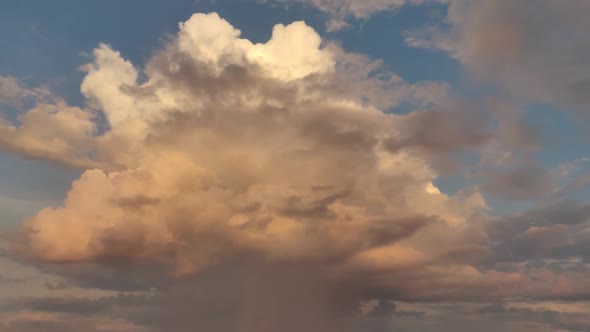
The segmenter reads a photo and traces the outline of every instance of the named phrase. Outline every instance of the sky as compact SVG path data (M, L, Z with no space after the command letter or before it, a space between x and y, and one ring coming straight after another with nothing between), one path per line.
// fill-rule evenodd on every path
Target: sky
M125 0L3 0L0 7L0 332L412 332L590 332L590 111L590 2L583 0Z

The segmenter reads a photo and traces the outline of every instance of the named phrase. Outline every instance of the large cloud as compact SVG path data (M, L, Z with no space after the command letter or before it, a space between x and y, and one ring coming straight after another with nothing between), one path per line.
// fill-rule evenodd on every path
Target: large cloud
M257 252L270 259L339 259L408 237L427 225L440 223L460 228L483 204L479 198L465 199L444 196L431 184L437 175L426 162L402 146L415 144L414 132L426 127L419 122L412 125L410 132L399 130L415 119L385 114L372 107L380 100L352 90L356 84L373 84L373 94L386 93L389 80L373 80L354 71L338 71L351 56L321 45L320 37L302 22L275 26L270 42L255 45L239 37L239 31L215 14L197 14L181 26L177 39L155 54L145 68L146 81L138 83L139 70L105 44L95 50L95 62L85 67L88 72L81 90L105 115L109 128L102 136L92 136L93 123L88 111L77 110L80 124L68 118L49 127L58 138L81 144L90 136L97 160L118 171L88 170L73 186L62 208L47 208L27 222L32 252L36 257L53 262L74 262L116 259L160 259L172 262L180 274L198 269L235 252ZM29 119L38 111L30 110L14 132L27 136L40 135L40 130L28 130ZM347 75L353 82L341 86L337 75ZM301 47L299 52L288 52L294 39ZM387 143L392 141L401 142L394 150ZM64 110L53 114L64 115L74 111ZM412 90L399 81L400 89ZM66 122L71 128L61 129ZM448 142L459 147L462 143Z
M484 213L487 204L476 190L464 190L452 196L441 193L434 184L439 174L434 165L441 156L483 145L495 134L485 116L449 101L443 85L430 82L411 85L365 56L347 53L335 44L322 41L317 33L302 22L275 26L270 41L258 45L240 37L240 32L216 14L197 14L181 25L179 34L154 54L143 68L135 66L106 44L97 47L80 89L89 102L86 108L71 107L60 101L43 102L22 115L15 124L7 120L0 127L0 147L86 169L73 184L62 206L45 208L26 222L24 252L73 285L138 293L131 297L122 295L95 300L73 299L24 300L7 309L30 308L22 320L1 319L4 328L20 331L38 327L31 315L54 327L91 330L88 320L95 319L95 330L193 331L197 326L211 331L328 331L384 329L378 320L388 320L397 312L391 302L488 301L516 298L561 299L589 295L582 290L586 279L566 276L549 267L498 269L496 263L507 261L498 250L492 221ZM426 111L397 116L380 111L406 102ZM557 285L548 291L547 282ZM300 51L292 51L295 42Z

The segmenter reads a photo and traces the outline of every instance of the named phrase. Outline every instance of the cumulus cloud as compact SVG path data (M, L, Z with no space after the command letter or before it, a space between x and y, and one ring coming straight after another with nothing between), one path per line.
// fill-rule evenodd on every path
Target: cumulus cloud
M197 270L236 252L256 252L272 260L340 258L400 240L434 222L460 227L485 204L478 198L447 197L432 186L437 174L423 159L402 148L417 143L403 136L419 130L432 130L418 121L408 133L400 135L401 129L414 119L382 113L371 105L380 102L379 94L390 92L393 83L403 92L416 90L392 76L378 81L353 68L335 72L351 61L365 61L331 47L322 47L320 36L302 22L276 26L268 43L255 45L239 37L239 31L215 14L197 14L181 26L177 38L153 56L144 69L146 80L138 83L139 70L105 44L94 50L95 61L87 66L82 91L92 106L104 113L110 130L97 136L89 110L67 109L64 114L29 110L13 132L27 137L44 134L30 122L43 122L50 133L63 140L93 148L93 158L113 168L88 170L73 185L63 207L44 209L26 223L33 255L50 262L79 262L109 259L160 259L174 265L178 274ZM374 97L352 91L355 84L372 84ZM347 75L354 81L348 86L338 84L338 75ZM294 39L302 46L300 52L286 52ZM461 142L450 141L444 148L461 147ZM65 232L78 241L63 241ZM57 117L54 125L45 118L49 116ZM398 140L395 149L385 143ZM54 155L68 155L60 150Z
M93 139L97 131L97 113L95 112L68 105L65 101L52 93L49 88L42 86L31 88L23 86L21 82L13 77L0 77L0 106L3 111L0 115L0 150L16 152L32 158L39 158L80 167L90 167L99 165L91 155L95 149ZM26 112L15 115L8 111L4 111L6 106L19 109L29 105L34 105Z
M0 149L19 152L29 157L46 159L84 167L95 165L90 155L92 151L92 137L96 131L96 125L92 120L93 114L76 107L71 107L62 102L55 103L40 103L18 118L18 125L13 124L9 120L0 118Z
M444 85L432 82L410 84L366 56L348 53L336 44L324 40L304 22L276 26L268 42L256 44L240 37L240 31L216 14L196 14L179 26L179 33L151 56L144 66L133 64L105 43L94 49L92 62L82 67L87 72L80 88L89 103L84 107L71 107L58 100L38 103L14 122L6 120L0 127L0 147L29 156L53 160L83 168L85 173L73 183L62 206L45 208L26 221L23 253L76 286L140 293L130 297L122 294L97 300L71 299L22 300L7 310L25 307L38 316L4 321L4 326L15 331L27 331L39 320L54 327L92 330L88 318L102 331L192 331L197 327L212 331L352 331L384 328L378 321L399 312L391 301L419 302L501 300L507 297L561 299L582 294L585 278L570 278L549 267L500 269L495 264L505 262L496 246L491 219L485 215L486 202L476 190L465 190L453 195L443 194L434 184L440 172L432 163L440 156L483 146L496 131L485 116L451 100ZM403 102L425 110L399 115L383 112ZM389 8L390 3L380 3L368 8ZM548 291L547 283L558 285ZM364 12L351 4L356 13Z
M415 46L442 49L460 61L474 74L483 80L497 84L515 97L527 97L538 101L552 103L560 107L587 110L589 101L586 93L590 79L588 56L590 49L590 42L585 33L590 27L586 17L590 9L590 4L583 0L568 1L564 3L550 0L537 1L533 5L525 0L511 1L480 0L474 1L455 0L450 2L446 24L439 27L431 27L411 32L407 36L408 43Z

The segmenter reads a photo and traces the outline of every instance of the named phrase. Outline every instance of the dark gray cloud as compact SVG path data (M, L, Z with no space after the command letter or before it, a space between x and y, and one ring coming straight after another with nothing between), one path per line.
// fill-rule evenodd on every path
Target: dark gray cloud
M477 104L467 104L454 107L450 106L446 108L410 113L405 121L400 138L392 138L386 143L388 148L394 151L407 148L416 148L425 150L431 153L439 153L443 154L462 149L475 149L491 139L494 135L490 120L487 114L479 110Z
M479 0L475 1L461 0L451 0L448 12L448 29L427 29L410 33L406 39L411 45L443 49L459 60L480 79L496 84L507 93L519 98L527 98L550 103L566 108L573 108L586 112L590 103L587 91L590 80L589 60L590 56L590 40L585 33L590 27L586 16L590 10L590 4L584 0L575 0L564 2L549 0L531 2L524 0Z
M508 200L531 199L548 197L555 191L557 178L555 174L539 165L534 161L530 160L526 160L507 170L495 169L487 172L486 177L489 180L481 187L484 192L489 193Z
M487 316L495 316L505 320L522 321L533 321L545 323L557 329L575 332L582 332L590 330L590 319L582 312L562 312L550 309L535 309L523 307L508 307L502 303L496 303L479 308L478 312Z
M585 230L590 224L590 207L586 204L566 199L547 202L540 206L524 213L503 217L489 222L488 229L489 238L494 247L495 263L502 262L537 262L531 264L532 268L537 265L563 270L583 268L582 263L590 258L590 236Z

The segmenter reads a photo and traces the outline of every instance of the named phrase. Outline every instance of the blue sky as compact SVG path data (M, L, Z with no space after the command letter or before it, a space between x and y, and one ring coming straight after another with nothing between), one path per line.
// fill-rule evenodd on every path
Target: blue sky
M0 8L0 295L0 330L10 332L50 331L153 332L192 332L197 325L209 331L267 332L282 331L455 331L544 331L577 332L590 330L590 278L590 154L588 129L590 66L587 16L590 8L585 0L529 2L525 0L339 0L173 0L80 1L4 0Z

